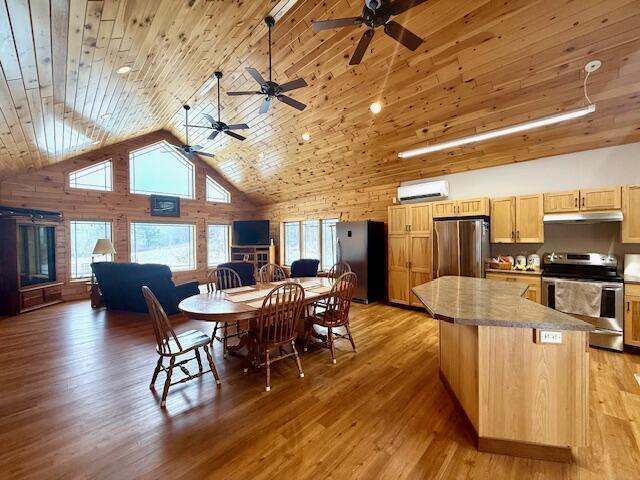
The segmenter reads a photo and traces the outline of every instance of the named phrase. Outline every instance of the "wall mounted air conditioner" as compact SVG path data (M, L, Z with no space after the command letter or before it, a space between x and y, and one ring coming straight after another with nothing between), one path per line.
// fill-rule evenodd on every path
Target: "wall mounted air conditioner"
M423 181L404 183L398 187L397 196L400 203L414 203L432 201L442 200L447 198L449 193L449 182L445 180L440 181Z

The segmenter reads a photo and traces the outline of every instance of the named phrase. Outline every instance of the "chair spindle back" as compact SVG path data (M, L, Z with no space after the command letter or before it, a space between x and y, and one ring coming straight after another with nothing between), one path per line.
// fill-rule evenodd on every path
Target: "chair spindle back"
M325 317L325 323L332 324L337 326L342 325L347 322L351 303L357 282L357 277L355 273L351 272L346 272L339 277L335 282L330 293L327 301Z
M345 262L341 262L332 266L328 273L328 278L338 278L345 273L351 272L351 268L349 264Z
M259 271L258 277L259 281L264 282L270 282L281 281L286 279L286 275L282 267L276 264L266 264L261 267Z
M304 306L304 289L301 285L294 283L286 283L272 289L263 302L258 321L258 340L261 344L270 345L275 345L289 343L294 340L297 334L297 325L301 317Z
M178 348L182 351L182 347L174 330L165 312L160 303L149 287L143 285L142 290L148 309L151 318L159 353L164 354L170 353L168 345L169 340L174 340Z
M236 271L227 267L218 267L208 274L207 291L210 293L217 290L223 290L231 288L242 287L242 282L240 277Z

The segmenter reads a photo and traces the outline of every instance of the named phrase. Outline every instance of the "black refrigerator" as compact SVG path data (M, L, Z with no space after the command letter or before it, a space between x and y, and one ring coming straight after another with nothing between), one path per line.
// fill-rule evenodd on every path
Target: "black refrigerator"
M357 276L358 281L354 296L354 300L365 303L383 300L385 295L386 273L386 256L384 223L373 221L355 221L353 222L338 222L336 228L336 254L338 262L345 262L349 264L352 270Z

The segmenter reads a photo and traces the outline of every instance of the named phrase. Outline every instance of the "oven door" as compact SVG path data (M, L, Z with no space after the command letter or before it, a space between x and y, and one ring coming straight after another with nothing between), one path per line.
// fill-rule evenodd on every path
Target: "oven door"
M590 333L590 345L622 351L623 349L623 285L620 283L612 283L585 281L585 283L596 284L602 287L601 316L597 318L578 315L572 315L594 326L595 330ZM555 283L558 281L566 281L566 279L545 277L542 281L542 303L551 308L555 309Z

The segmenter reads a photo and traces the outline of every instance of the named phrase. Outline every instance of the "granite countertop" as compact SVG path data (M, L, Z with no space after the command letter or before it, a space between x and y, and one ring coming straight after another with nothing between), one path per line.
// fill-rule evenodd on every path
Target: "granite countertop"
M640 284L640 276L632 275L624 275L624 283L631 284Z
M522 297L528 288L526 284L512 283L496 280L468 277L446 276L415 287L412 290L425 306L428 312L436 319L462 325L511 327L516 328L532 328L552 330L577 330L586 331L593 330L593 326L574 317L533 302Z
M485 271L487 273L510 274L525 275L536 276L540 276L542 272L540 270L533 271L529 271L513 270L514 269L508 270L496 269L486 268Z

